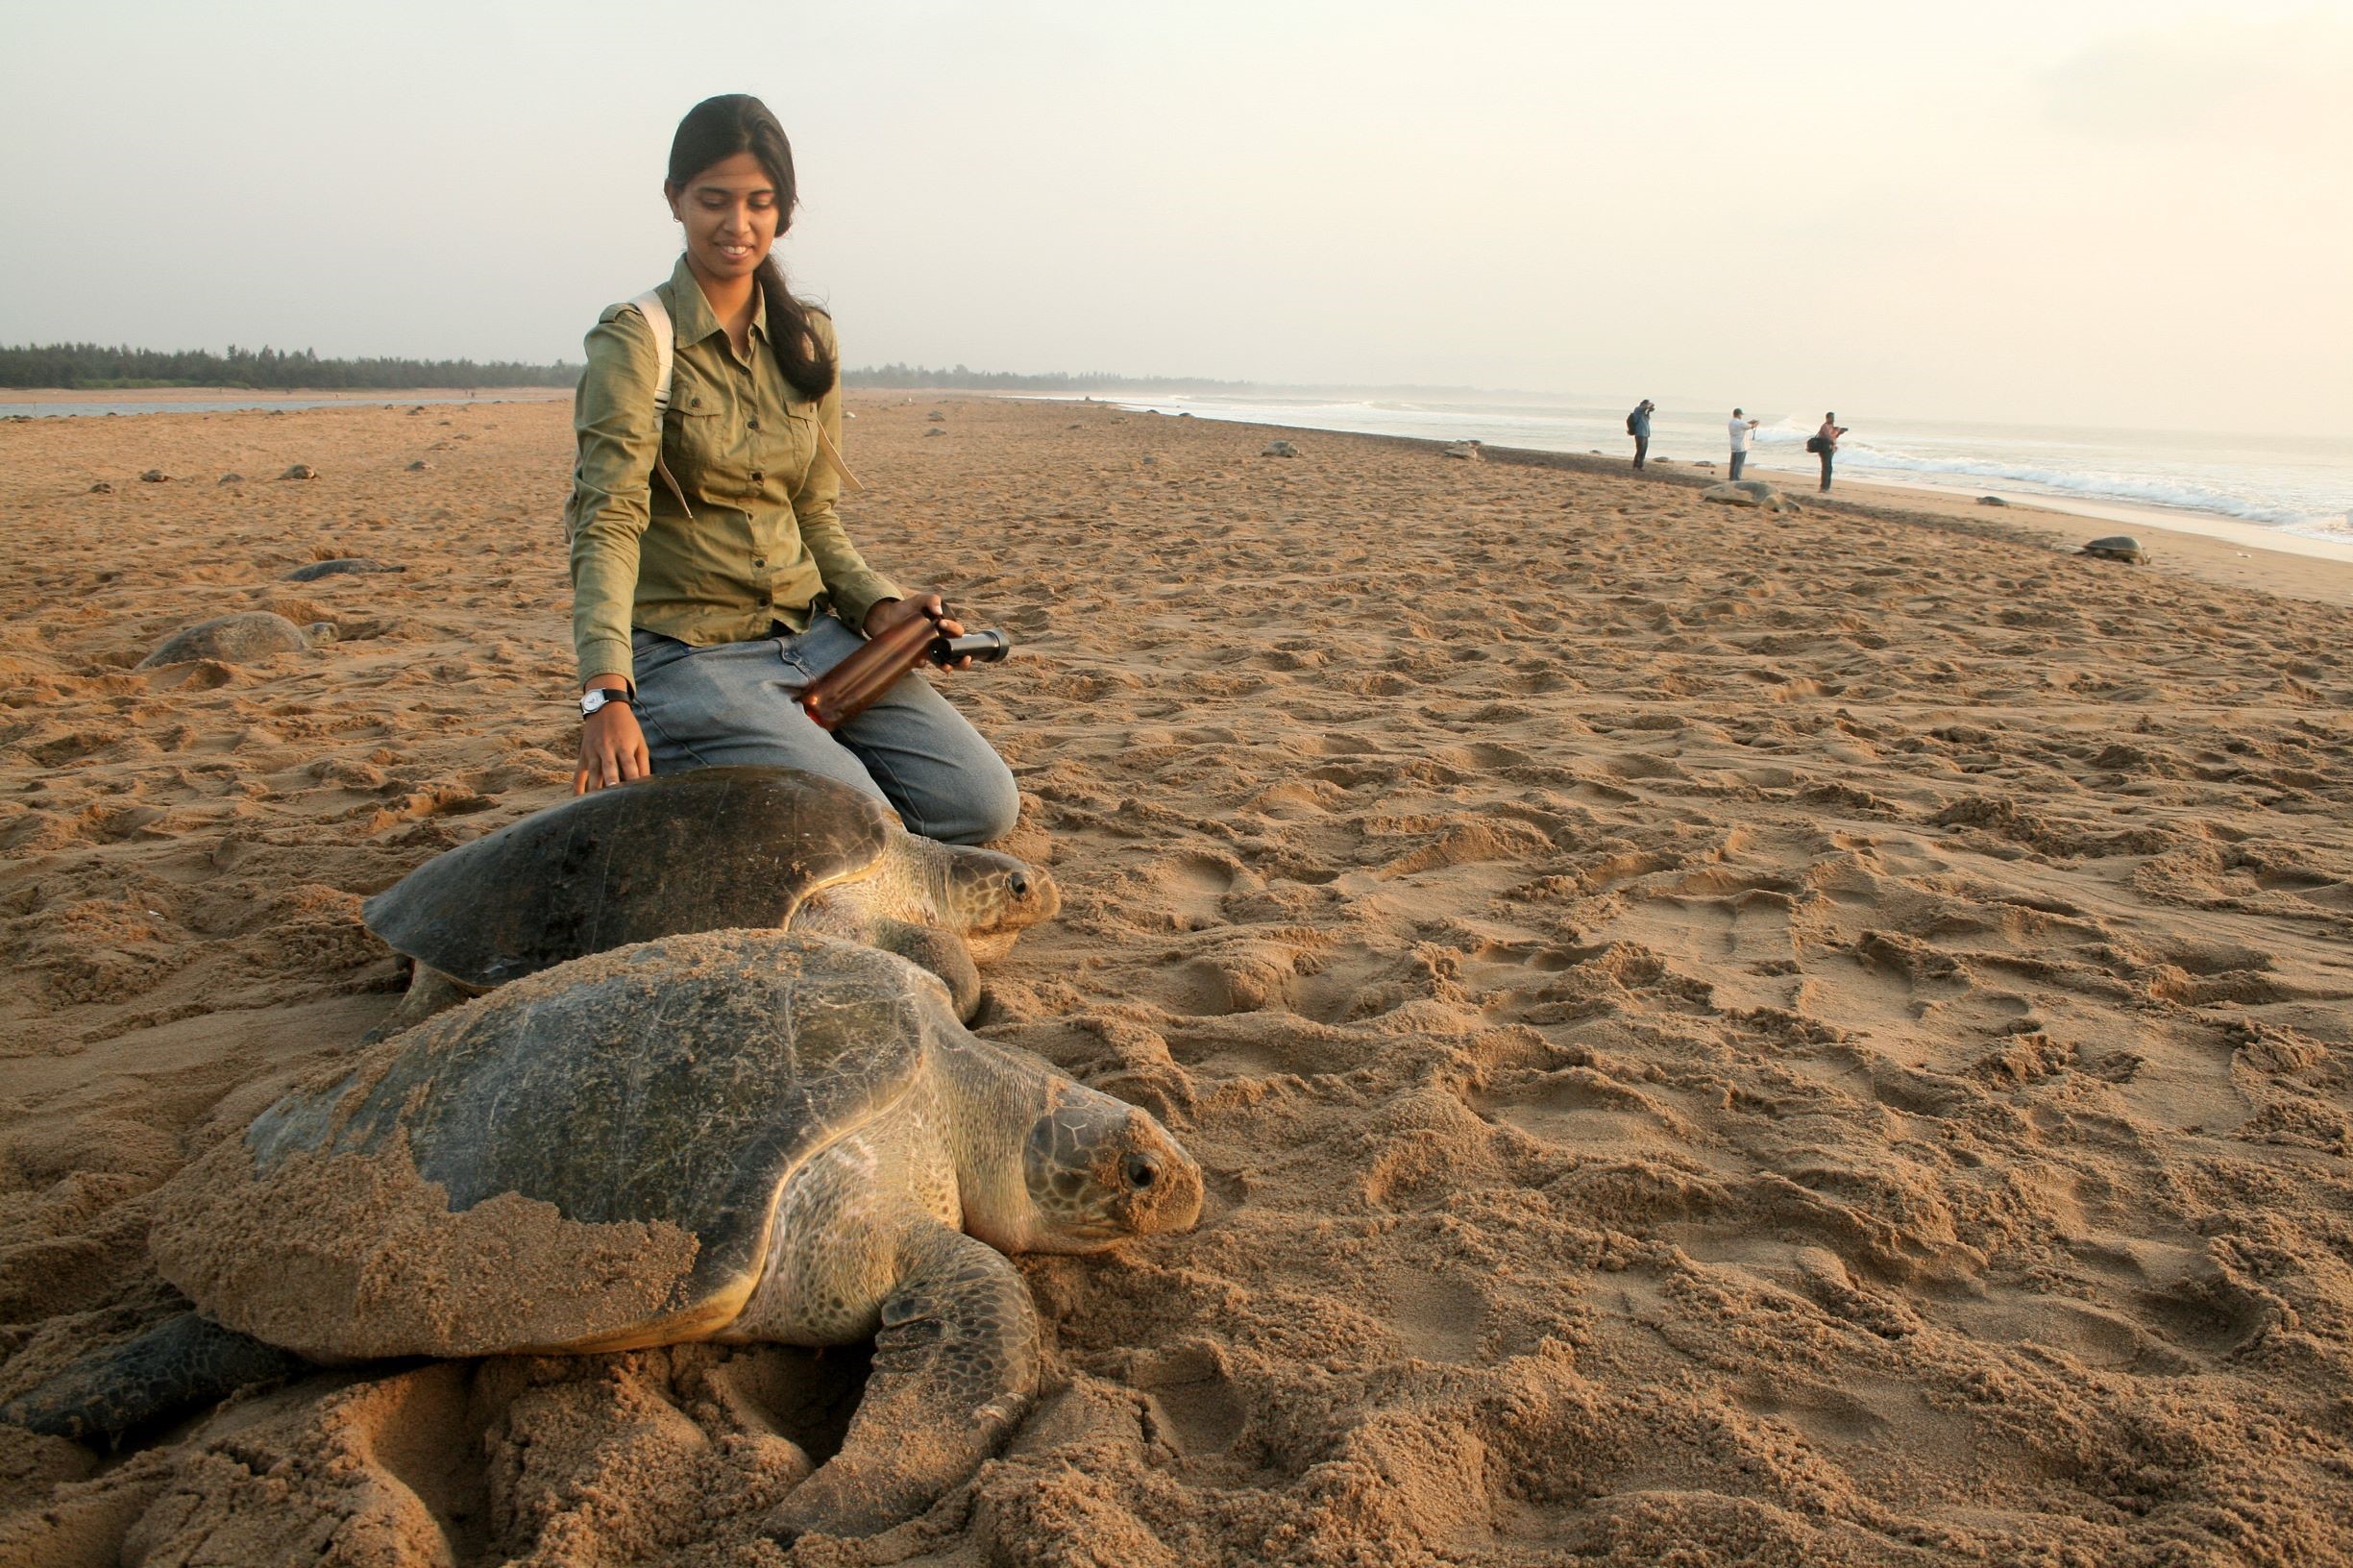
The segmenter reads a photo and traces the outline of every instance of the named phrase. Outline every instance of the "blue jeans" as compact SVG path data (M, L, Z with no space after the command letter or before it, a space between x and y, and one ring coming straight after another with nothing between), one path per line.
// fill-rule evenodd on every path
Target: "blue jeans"
M797 698L802 688L861 647L862 640L832 614L821 614L805 633L699 648L641 629L631 634L640 723L656 774L722 765L780 765L819 772L886 800L912 832L953 844L979 844L1010 833L1018 813L1018 791L1009 769L980 734L919 674L904 676L869 708L830 734L808 718Z
M1744 451L1732 451L1729 455L1729 479L1735 481L1741 478L1748 453Z

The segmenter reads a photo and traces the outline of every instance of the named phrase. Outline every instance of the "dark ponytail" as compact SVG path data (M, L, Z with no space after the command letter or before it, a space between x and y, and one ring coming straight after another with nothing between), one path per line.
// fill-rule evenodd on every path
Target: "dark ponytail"
M678 126L670 154L667 180L673 190L683 190L697 175L726 159L745 152L752 155L774 184L779 213L777 238L789 229L797 199L790 145L777 119L758 98L746 94L728 94L706 99L691 110ZM833 353L819 341L812 320L813 307L792 296L780 265L772 249L757 275L764 297L770 343L785 380L808 398L820 398L834 388L838 370Z

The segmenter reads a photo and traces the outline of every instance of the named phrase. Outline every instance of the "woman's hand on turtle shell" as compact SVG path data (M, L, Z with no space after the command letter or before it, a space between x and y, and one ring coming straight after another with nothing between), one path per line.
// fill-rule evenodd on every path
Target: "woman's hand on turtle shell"
M934 592L908 599L889 599L877 601L867 613L862 633L870 640L893 625L917 614L928 614L936 620L943 634L951 637L962 635L967 629L962 622L946 612L940 594ZM954 670L968 669L971 663L969 656L961 656L944 667Z
M608 702L582 722L578 766L575 772L575 796L606 787L650 776L650 755L634 709L625 702Z

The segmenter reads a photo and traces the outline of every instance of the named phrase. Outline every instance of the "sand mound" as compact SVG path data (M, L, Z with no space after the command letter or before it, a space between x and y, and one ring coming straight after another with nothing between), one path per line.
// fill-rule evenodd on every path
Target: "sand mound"
M1015 634L1023 655L949 687L1008 753L1030 798L1023 851L1050 855L1066 909L992 971L983 1029L1155 1111L1204 1163L1211 1201L1199 1231L1096 1258L1022 1260L1054 1342L1047 1394L1003 1454L920 1519L866 1544L804 1541L796 1563L2315 1563L2353 1560L2353 685L2341 672L2353 613L2182 576L2075 561L2001 525L1811 507L1794 520L1707 506L1693 489L1320 434L1290 462L1260 462L1263 432L1090 407L955 403L956 441L922 442L927 404L861 402L853 525L877 560ZM455 410L462 441L387 409L42 423L0 429L5 514L45 545L3 563L0 1049L12 1057L0 1148L0 1397L174 1309L144 1259L150 1193L388 1010L398 973L357 926L356 902L438 850L560 796L573 735L558 507L570 456L560 406ZM259 1392L111 1458L0 1429L0 1563L772 1563L755 1521L837 1441L865 1372L854 1354L678 1351L346 1369ZM129 670L174 626L251 607L342 628L324 649L264 666ZM274 473L300 458L324 477L245 495L130 482L138 471ZM281 589L295 565L348 553L407 563L407 573Z

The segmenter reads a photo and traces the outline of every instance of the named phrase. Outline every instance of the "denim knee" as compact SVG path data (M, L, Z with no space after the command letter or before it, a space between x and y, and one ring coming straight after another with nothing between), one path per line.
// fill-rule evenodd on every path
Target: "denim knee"
M968 767L958 776L957 804L961 821L947 825L951 831L937 835L946 842L972 845L999 839L1011 833L1018 821L1019 789L1009 768L999 759L992 757L989 765Z

